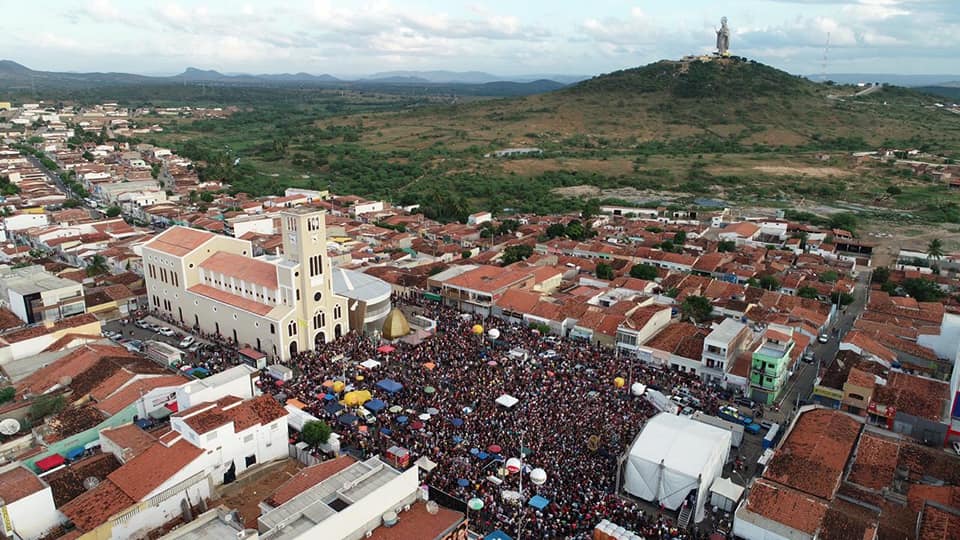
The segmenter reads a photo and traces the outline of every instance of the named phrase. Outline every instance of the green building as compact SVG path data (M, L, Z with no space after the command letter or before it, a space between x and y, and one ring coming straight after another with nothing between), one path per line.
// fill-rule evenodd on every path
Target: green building
M768 328L764 333L761 345L753 352L750 376L752 399L764 404L770 404L775 401L785 386L789 376L789 370L794 349L797 345L794 339L792 330L788 328L776 329Z

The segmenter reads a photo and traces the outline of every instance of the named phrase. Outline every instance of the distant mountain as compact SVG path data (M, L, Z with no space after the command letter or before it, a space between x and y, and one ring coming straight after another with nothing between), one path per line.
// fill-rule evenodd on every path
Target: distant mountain
M826 75L826 79L842 84L874 83L876 82L908 87L925 86L951 86L959 84L960 75L937 75L933 74L923 75L873 74L852 74L836 73ZM806 77L813 81L818 82L824 77L820 74L808 75Z
M367 76L362 80L371 80L395 82L402 82L402 79L417 79L411 82L450 84L482 84L498 82L512 82L525 83L546 80L550 80L565 84L569 84L589 78L589 76L576 75L552 74L501 76L479 71L457 72L440 70L420 71L398 70L399 71L380 72Z
M150 76L122 73L85 73L37 71L10 60L0 60L0 89L16 89L33 91L90 89L113 86L139 86L181 84L200 84L216 86L257 87L262 88L300 86L347 88L365 91L389 93L409 93L412 87L426 88L426 94L441 95L507 96L524 95L554 90L566 86L561 82L541 79L528 81L507 81L479 72L469 72L462 74L464 79L476 81L488 78L493 79L485 82L436 82L445 78L442 74L448 72L427 72L433 79L413 75L419 72L396 72L379 74L379 78L369 78L352 81L342 80L327 74L315 75L306 73L254 74L237 73L225 74L215 70L189 67L179 74L170 76Z

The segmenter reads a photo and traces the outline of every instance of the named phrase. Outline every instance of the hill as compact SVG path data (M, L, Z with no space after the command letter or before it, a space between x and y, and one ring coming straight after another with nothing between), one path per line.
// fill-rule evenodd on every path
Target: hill
M274 193L289 185L331 186L335 191L380 197L404 204L421 203L429 215L452 220L478 209L553 212L577 208L589 197L650 205L712 198L726 204L771 206L825 213L844 211L871 212L889 219L960 220L960 198L955 192L886 162L854 160L850 152L881 147L913 148L960 158L960 123L955 115L933 106L940 98L902 88L884 87L857 97L858 87L819 84L749 60L733 58L702 62L665 61L595 77L572 86L529 96L469 101L459 100L453 105L411 104L399 112L370 107L355 114L309 119L300 113L281 136L270 129L284 123L266 114L264 121L244 113L216 123L204 122L195 131L183 122L156 140L173 145L194 159L227 164L215 173L233 182L233 189L259 194ZM507 159L483 157L496 150L513 147L538 147L543 153ZM225 144L241 153L250 170L233 172L226 157L216 157ZM256 121L266 126L257 139L239 140ZM176 143L190 138L192 147ZM405 86L420 93L423 86Z

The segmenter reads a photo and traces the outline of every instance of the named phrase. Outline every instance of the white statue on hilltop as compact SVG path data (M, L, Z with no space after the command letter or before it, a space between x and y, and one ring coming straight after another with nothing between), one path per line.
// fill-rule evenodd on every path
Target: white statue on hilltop
M727 19L724 15L721 20L721 28L716 31L717 37L717 54L720 56L729 56L730 31L727 25Z

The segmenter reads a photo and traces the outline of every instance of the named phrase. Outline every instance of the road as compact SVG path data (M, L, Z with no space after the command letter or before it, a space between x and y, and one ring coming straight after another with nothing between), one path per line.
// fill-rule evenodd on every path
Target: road
M54 185L68 197L79 201L82 208L87 209L90 213L92 218L98 218L102 217L101 212L94 208L90 207L84 199L75 195L66 185L58 174L49 169L35 156L27 154L26 157L29 162L46 175L50 182Z
M790 381L788 391L783 393L779 401L783 406L785 410L790 410L798 402L798 395L800 401L808 400L812 393L815 377L819 369L829 367L835 359L839 349L839 345L843 338L852 328L855 321L864 312L869 285L870 272L861 272L858 277L854 292L854 301L841 311L839 315L827 331L830 336L828 343L822 344L818 342L812 343L810 347L814 353L816 361L812 364L800 363L798 371Z

